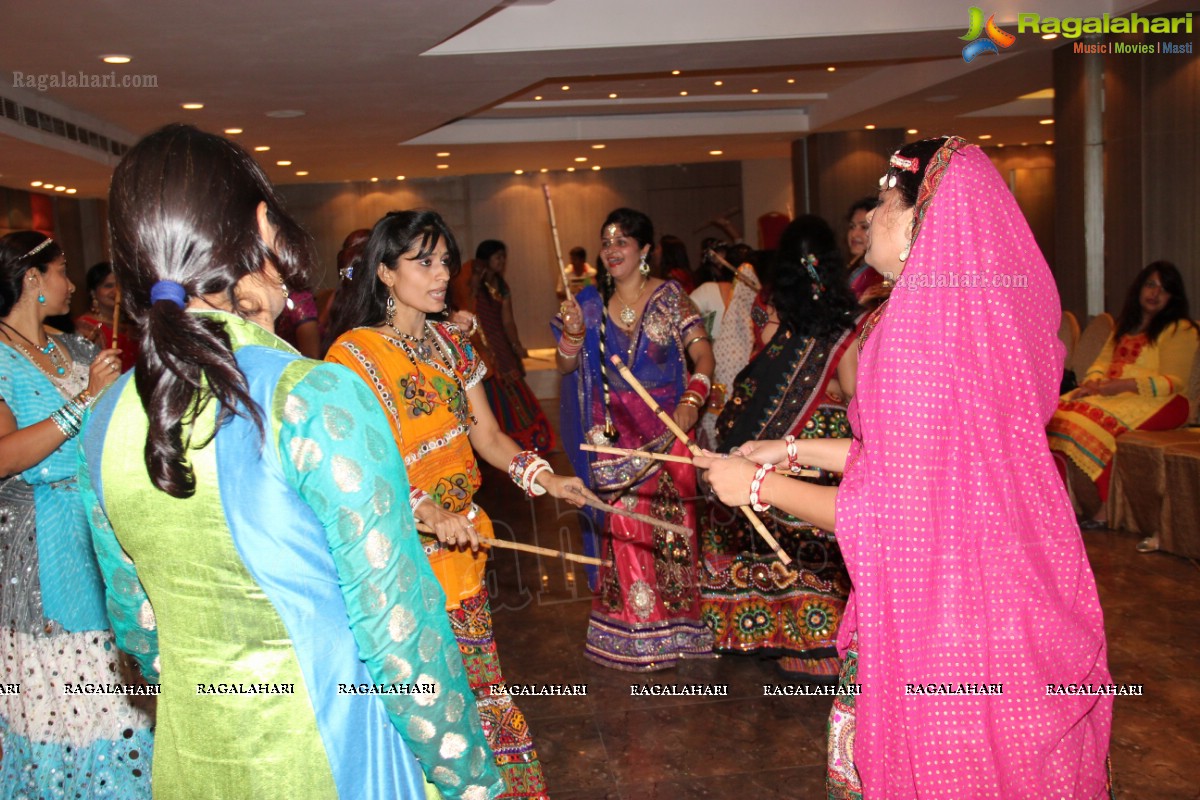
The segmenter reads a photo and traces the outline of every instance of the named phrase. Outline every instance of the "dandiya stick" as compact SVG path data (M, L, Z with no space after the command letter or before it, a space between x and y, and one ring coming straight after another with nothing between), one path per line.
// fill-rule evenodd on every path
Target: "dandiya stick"
M627 382L674 435L689 448L693 455L703 455L703 451L695 443L658 404L617 355L612 355L609 360L617 368L623 379ZM754 511L748 506L739 506L739 508L760 536L771 548L784 565L791 564L792 559L785 553Z
M611 566L610 562L595 558L528 544L500 539L487 539L481 538L480 543L485 546L513 550L562 559L595 566ZM433 533L433 529L423 523L417 522L417 530L427 533Z
M627 456L653 460L680 463L692 463L692 459L687 457L640 450L614 447L599 445L581 444L580 449L584 451Z
M113 315L113 329L110 346L112 348L117 348L121 308L121 302L122 294L119 285L116 289L115 300L115 305Z
M732 266L727 260L714 250L709 249L706 254L719 265L733 273L734 279L757 291L761 288L757 282L740 270Z
M630 449L599 445L581 444L580 449L585 451L609 454L622 455L652 460L680 463L693 463L691 458L642 450ZM800 469L791 473L803 477L819 477L821 473L817 470L811 469Z
M570 284L562 254L560 239L557 227L555 214L548 184L542 184L546 204L558 266L563 284L563 291L570 294Z
M689 528L673 523L658 519L649 515L633 512L596 500L585 498L584 503L590 507L612 514L624 517L685 536L690 536L692 532Z

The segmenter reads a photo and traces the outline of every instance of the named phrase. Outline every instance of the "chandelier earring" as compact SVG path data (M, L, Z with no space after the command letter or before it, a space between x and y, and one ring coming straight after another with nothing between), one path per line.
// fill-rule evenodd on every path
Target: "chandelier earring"
M396 311L396 306L394 298L389 292L386 303L385 313L386 319L386 324L390 326L394 326L394 319Z
M648 263L646 254L642 254L640 260L638 269L641 276L644 278L648 277L650 273L650 266Z

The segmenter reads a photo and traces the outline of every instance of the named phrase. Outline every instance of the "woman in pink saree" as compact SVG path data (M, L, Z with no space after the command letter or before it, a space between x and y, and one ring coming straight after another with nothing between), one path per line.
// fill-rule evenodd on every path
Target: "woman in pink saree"
M1093 577L1074 516L1046 443L1045 426L1055 409L1064 351L1056 336L1061 309L1052 276L1011 194L983 151L956 137L913 143L893 154L871 222L867 259L878 271L895 274L896 288L868 322L860 355L857 393L848 410L853 439L782 442L749 443L734 458L697 460L725 504L747 503L757 477L756 499L835 531L854 586L839 636L843 684L860 693L837 697L830 718L828 796L894 800L929 797L1029 799L1107 797L1112 704L1103 620ZM775 464L816 466L845 472L839 488L816 486L763 471Z

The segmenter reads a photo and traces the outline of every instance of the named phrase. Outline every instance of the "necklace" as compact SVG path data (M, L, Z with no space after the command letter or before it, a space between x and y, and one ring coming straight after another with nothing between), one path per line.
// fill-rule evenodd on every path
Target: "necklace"
M630 304L626 303L618 287L616 294L623 307L619 314L620 319L625 328L632 328L637 318L637 314ZM644 278L639 289L634 301L635 306L640 299L647 284L647 279Z
M38 350L48 358L56 373L60 377L66 374L66 359L52 338L48 336L46 344L40 347L17 330L5 322L0 321L0 325L18 336L36 350ZM6 332L5 336L33 363L41 369L40 365L29 351Z
M400 338L402 346L408 351L410 346L406 343L411 342L411 346L414 352L409 352L410 358L429 364L432 356L432 350L427 341L429 334L428 322L427 321L424 334L420 339L407 333L400 331L394 324L389 322L388 325L395 334Z

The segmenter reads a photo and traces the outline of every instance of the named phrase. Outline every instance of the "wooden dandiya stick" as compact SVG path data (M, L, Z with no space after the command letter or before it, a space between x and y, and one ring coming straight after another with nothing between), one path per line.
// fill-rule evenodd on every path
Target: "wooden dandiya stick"
M631 511L596 500L592 500L585 497L584 501L585 505L614 515L628 518L684 536L691 536L692 530L684 526L658 519L652 516Z
M524 552L572 561L587 565L600 566L611 566L611 563L600 559L528 544L500 539L491 539L481 538L480 543L485 546ZM423 533L433 534L433 529L423 523L417 522L417 529Z
M562 252L560 239L557 227L555 214L548 184L542 184L557 261L563 285L563 291L570 295L570 284Z
M113 314L113 329L110 346L112 348L117 348L121 309L121 303L122 295L120 287L117 286L115 296L115 304Z
M680 463L693 463L692 458L648 451L599 445L581 444L580 449L584 451L620 455L662 461ZM791 473L803 477L819 477L821 473L814 469L799 469Z
M757 291L761 288L757 282L740 270L732 266L727 260L714 250L710 249L705 254L720 266L728 270L733 273L734 279Z
M580 444L580 450L599 453L628 456L651 460L679 463L692 463L692 459L687 457L641 450L589 444Z
M685 444L693 455L703 455L703 451L676 423L660 406L617 355L612 355L609 360L618 370L622 377L635 391L655 414L679 440ZM755 530L785 565L790 564L792 560L782 549L776 539L772 536L756 513L748 506L739 506L739 508Z

